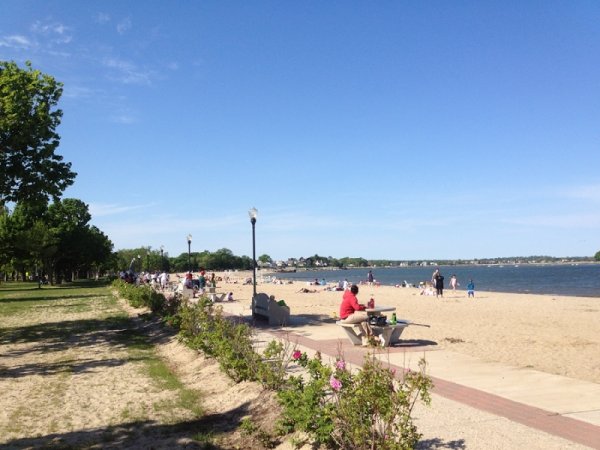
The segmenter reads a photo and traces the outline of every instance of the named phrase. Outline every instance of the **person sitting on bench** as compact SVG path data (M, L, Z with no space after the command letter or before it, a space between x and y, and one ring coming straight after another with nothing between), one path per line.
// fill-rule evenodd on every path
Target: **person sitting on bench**
M366 306L358 303L357 295L359 291L358 285L353 284L350 289L344 292L342 302L340 306L340 322L347 324L355 324L360 328L363 345L367 345L369 338L372 334L372 331L368 323L368 316L365 310Z

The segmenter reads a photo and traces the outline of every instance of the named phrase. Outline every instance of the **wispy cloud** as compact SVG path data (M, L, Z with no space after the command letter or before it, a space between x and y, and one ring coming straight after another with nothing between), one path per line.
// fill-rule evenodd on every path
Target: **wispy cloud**
M72 35L68 26L58 22L48 21L44 22L40 21L35 21L31 27L31 31L35 34L42 36L50 41L50 43L57 44L66 44L72 42Z
M114 80L126 84L150 85L153 74L151 71L139 69L133 62L111 57L107 57L102 60L102 64L115 72L108 77Z
M13 49L28 49L34 46L35 43L25 36L21 35L12 35L10 36L5 36L0 38L0 47L5 47Z
M111 16L107 13L99 12L95 17L96 24L97 23L102 24L102 25L107 23L110 22L111 18Z
M90 214L94 217L101 217L124 214L132 211L136 211L148 208L152 206L151 204L141 205L132 205L110 204L94 203L90 203L89 208Z
M118 33L122 35L132 28L132 23L130 18L125 18L118 23L116 28Z
M595 185L590 185L578 186L566 189L562 193L563 197L589 201L600 202L600 184Z
M65 85L63 96L66 98L76 99L81 98L91 98L94 94L94 90L86 87L78 86L73 86Z
M135 123L136 123L140 120L135 116L130 114L121 114L117 115L114 115L110 117L110 121L114 123L117 123L127 125Z
M70 43L73 38L69 27L59 22L51 21L41 21L37 20L29 28L28 35L22 34L15 34L0 37L0 47L3 47L15 50L37 50L52 53L56 56L64 56L64 53L58 52L53 48L58 45L64 45Z

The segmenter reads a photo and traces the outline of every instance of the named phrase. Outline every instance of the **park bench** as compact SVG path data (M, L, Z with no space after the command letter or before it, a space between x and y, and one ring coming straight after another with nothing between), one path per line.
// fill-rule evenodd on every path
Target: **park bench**
M275 325L282 326L289 323L290 315L290 307L278 304L278 302L271 298L265 293L259 293L253 298L252 307L252 314L255 318L258 316L265 318L268 320L269 325Z

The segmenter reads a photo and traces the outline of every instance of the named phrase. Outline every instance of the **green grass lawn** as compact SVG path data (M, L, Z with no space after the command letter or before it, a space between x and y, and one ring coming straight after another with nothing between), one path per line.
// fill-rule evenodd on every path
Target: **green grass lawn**
M31 392L40 392L30 405L13 406L0 404L2 408L12 408L9 413L10 421L4 424L0 418L0 436L11 434L7 441L0 437L0 444L18 446L24 442L43 445L45 437L55 432L65 441L73 440L73 448L80 448L79 435L85 435L88 442L80 447L124 439L132 442L138 432L133 423L160 422L162 435L168 429L175 435L191 435L198 430L183 430L173 425L200 419L203 413L199 393L185 387L165 362L158 356L153 342L147 334L145 320L131 318L113 295L109 284L103 282L86 281L57 286L44 286L39 290L37 283L13 282L0 284L0 354L8 352L13 358L0 365L0 389L7 390L15 389L20 379L34 383ZM82 430L75 433L69 430L69 418L57 415L55 410L61 408L64 393L77 384L81 375L129 364L149 386L148 407L127 403L113 405L123 424L114 423L114 417L106 420L111 423L97 439L93 433ZM30 426L37 421L42 422L46 415L59 417L39 429ZM39 404L48 405L48 412L39 411ZM97 348L98 359L89 359L97 355L89 348ZM152 399L153 393L161 397L157 400ZM132 430L124 434L121 427ZM30 397L23 397L22 402L28 402Z

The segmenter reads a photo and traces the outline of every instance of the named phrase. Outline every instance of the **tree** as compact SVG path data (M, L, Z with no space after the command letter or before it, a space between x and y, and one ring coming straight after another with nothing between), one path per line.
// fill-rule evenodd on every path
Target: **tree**
M599 251L595 254L594 258L596 261L600 261L600 251Z
M46 268L51 275L51 282L55 272L61 278L71 279L89 271L93 269L97 270L106 262L110 260L113 244L98 228L88 225L91 218L88 209L88 205L78 199L66 199L53 202L49 207L46 222L52 235L56 240L57 249L50 260L45 261Z
M71 171L71 163L63 162L63 157L55 153L61 137L56 133L56 128L60 124L62 113L56 106L62 94L62 85L52 77L33 69L30 62L26 62L26 69L21 69L13 62L0 62L0 207L8 202L47 203L49 198L58 199L64 190L73 183L76 173Z
M270 256L266 254L264 254L258 257L258 261L263 264L268 264L272 263L272 260Z

